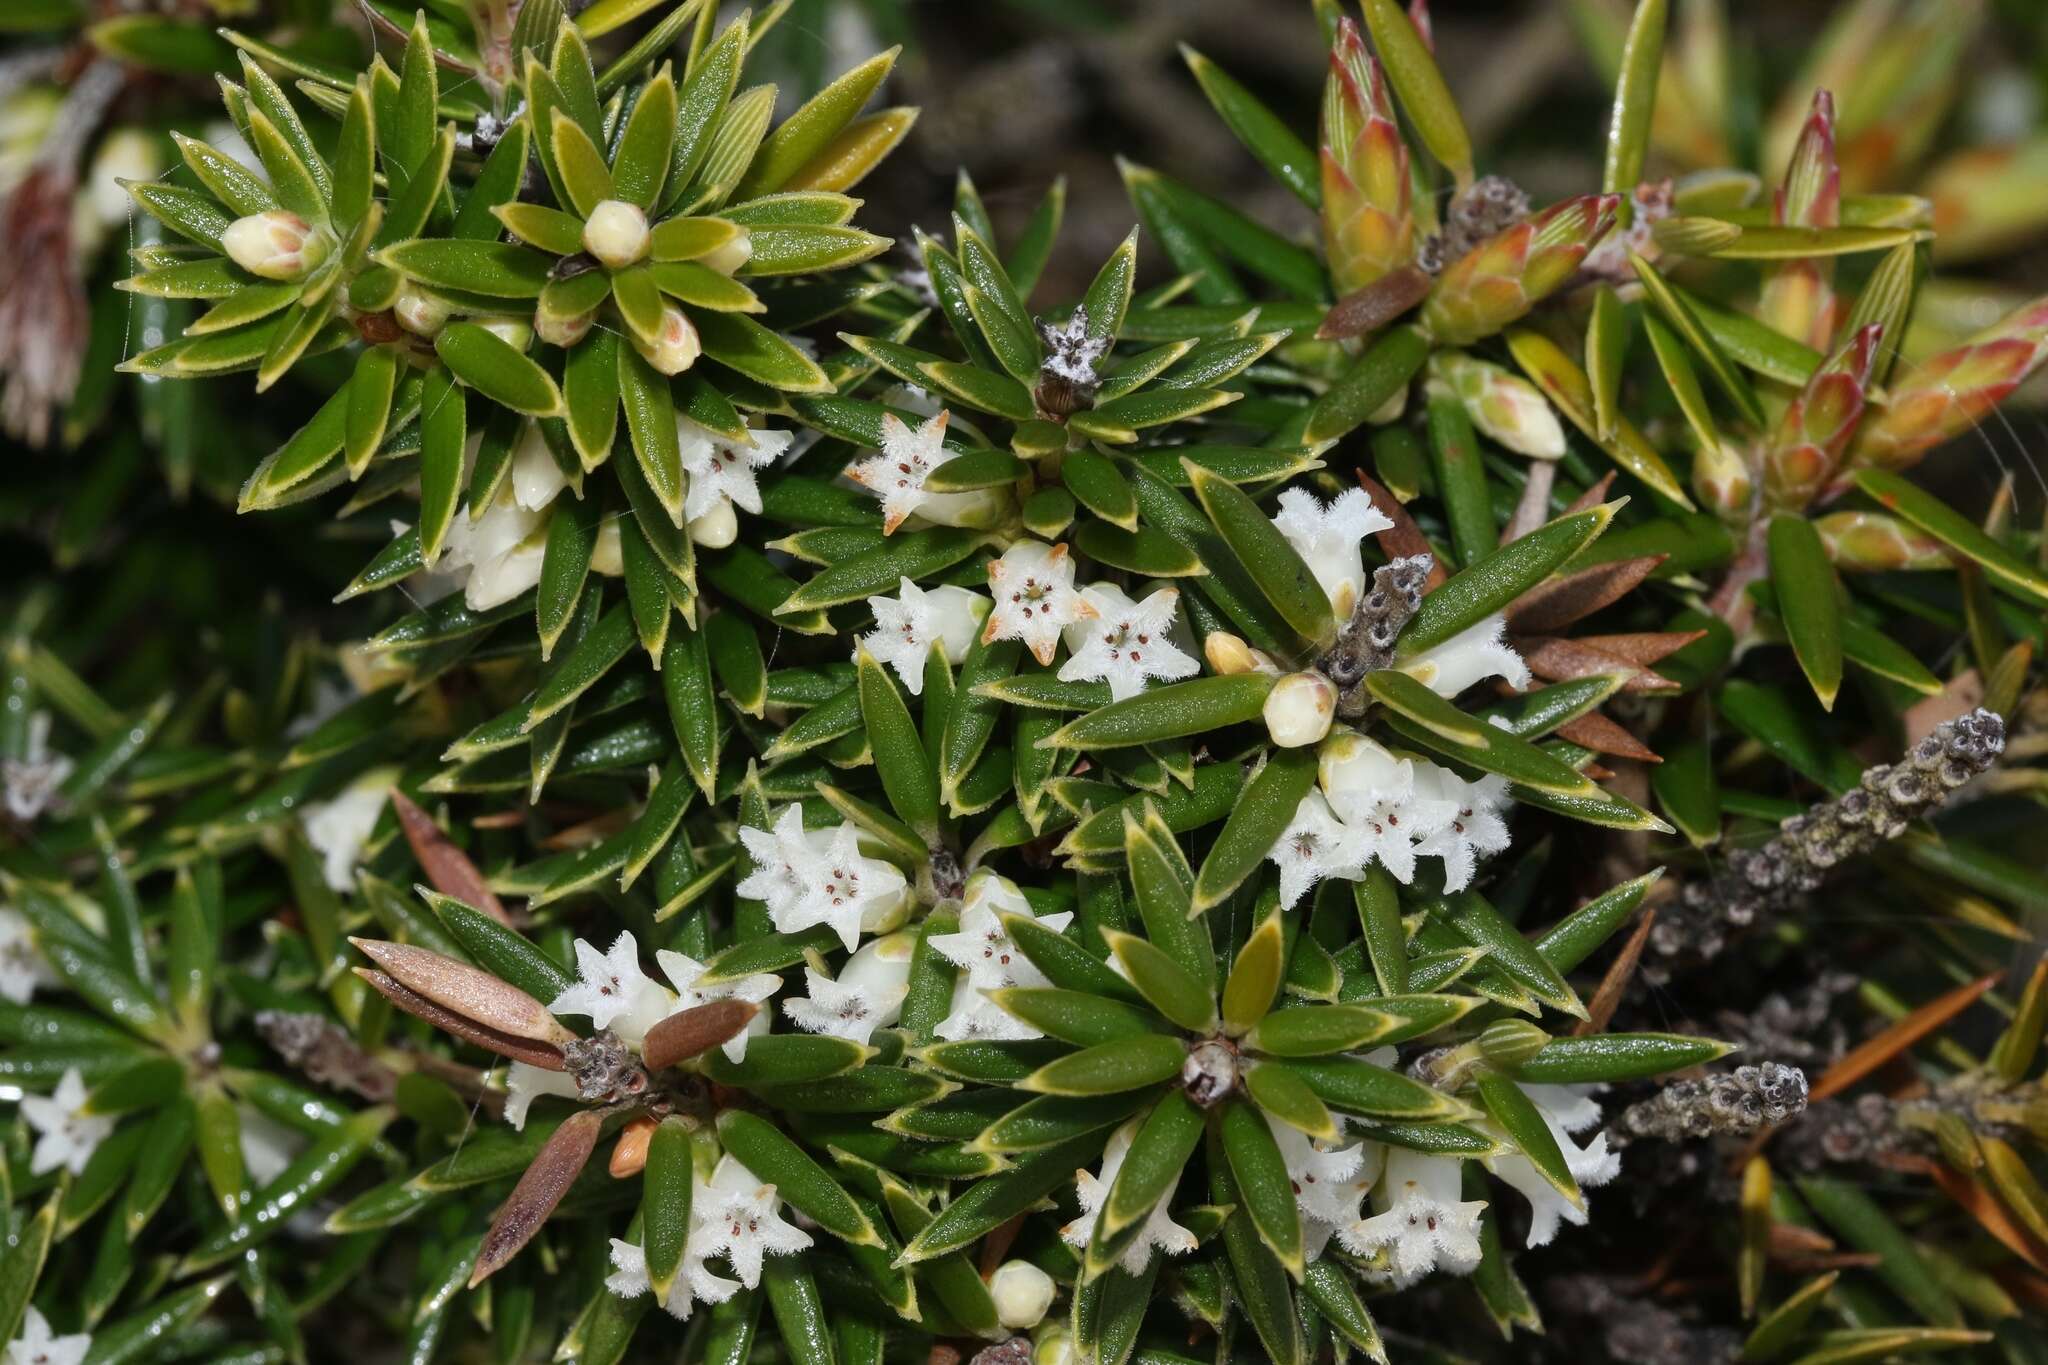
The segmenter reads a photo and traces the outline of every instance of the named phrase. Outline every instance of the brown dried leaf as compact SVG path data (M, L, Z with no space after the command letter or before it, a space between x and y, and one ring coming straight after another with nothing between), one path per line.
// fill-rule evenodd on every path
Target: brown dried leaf
M1516 633L1537 634L1553 633L1621 599L1641 583L1669 556L1652 555L1607 563L1539 584L1522 595L1507 611L1508 628Z
M544 1006L531 995L489 973L416 946L352 936L350 941L406 988L497 1033L558 1045L574 1036L548 1013Z
M538 1231L586 1165L595 1147L607 1111L587 1108L571 1115L554 1131L495 1216L483 1240L468 1285L472 1289L511 1260Z
M355 973L398 1008L448 1033L499 1055L546 1070L561 1071L566 1069L560 1049L553 1045L507 1034L488 1028L413 991L384 973L367 968L355 968Z
M1809 1101L1817 1102L1845 1090L1934 1032L1971 1005L2000 978L2001 973L1993 973L1955 988L1911 1012L1852 1050L1827 1069L1811 1087Z
M1786 1222L1773 1222L1769 1227L1768 1242L1771 1259L1780 1260L1790 1257L1823 1255L1836 1250L1836 1243L1822 1232Z
M1985 693L1984 682L1976 669L1970 668L1950 679L1939 692L1916 701L1905 710L1903 717L1906 744L1910 748L1943 723L1957 719L1982 705Z
M1394 524L1390 529L1375 533L1376 545L1391 559L1421 554L1430 556L1432 565L1424 592L1433 590L1448 578L1448 573L1414 520L1392 493L1361 467L1355 471L1357 480L1377 509Z
M432 886L442 893L482 911L509 927L511 922L504 908L473 861L443 833L430 815L394 786L390 797L408 842Z
M1667 690L1676 686L1672 681L1632 663L1626 659L1575 640L1558 637L1511 637L1510 643L1523 658L1534 676L1547 682L1560 682L1601 675L1613 674L1623 677L1622 691L1646 691ZM1645 678L1655 681L1645 684Z
M1924 1170L1946 1194L1972 1216L1985 1230L2036 1269L2048 1274L2048 1247L2043 1247L2018 1223L1990 1190L1944 1163L1927 1160Z
M1397 268L1339 300L1331 309L1315 334L1318 340L1335 340L1359 337L1375 331L1412 309L1428 295L1434 283L1433 277L1412 264Z
M648 1030L642 1045L642 1061L649 1070L662 1070L699 1055L737 1035L746 1028L758 1012L758 1006L745 1001L727 999L712 1001L677 1012L659 1021Z
M1662 763L1661 757L1614 720L1596 711L1590 712L1560 726L1555 733L1573 743L1600 753L1652 763Z
M1705 635L1705 630L1674 632L1639 632L1605 635L1584 635L1575 637L1577 643L1621 658L1634 666L1651 668L1664 658Z

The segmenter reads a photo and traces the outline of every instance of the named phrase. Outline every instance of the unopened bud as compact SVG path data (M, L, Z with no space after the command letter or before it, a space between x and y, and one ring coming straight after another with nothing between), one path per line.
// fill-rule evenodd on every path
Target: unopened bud
M1029 1261L1011 1260L1001 1265L990 1278L989 1289L1001 1325L1014 1331L1031 1329L1044 1318L1056 1295L1056 1285L1047 1273Z
M1328 734L1334 714L1337 695L1334 685L1319 672L1310 671L1288 674L1277 681L1263 706L1263 715L1271 740L1281 748L1302 747L1318 743Z
M315 228L297 215L281 209L238 218L222 233L222 245L231 260L243 269L262 278L283 281L296 281L324 262L332 248L332 237L323 229Z
M1702 504L1725 520L1739 522L1747 518L1752 501L1753 477L1740 454L1725 444L1716 443L1702 448L1696 453L1691 476L1693 490Z
M1475 426L1485 435L1509 449L1532 458L1551 460L1563 457L1567 440L1556 412L1533 384L1497 365L1454 351L1443 351L1430 361L1431 377L1457 397Z
M688 370L701 353L701 345L697 330L681 309L671 303L664 306L661 324L652 343L644 343L636 336L633 341L642 356L660 373L672 376Z
M608 1164L608 1172L614 1179L625 1179L639 1175L645 1168L650 1144L657 1125L654 1119L642 1116L630 1121L620 1133Z
M1227 632L1215 631L1208 634L1203 641L1203 652L1211 670L1218 675L1233 675L1254 671L1256 666L1254 652L1243 639Z
M590 564L590 571L604 576L615 577L624 576L619 518L605 518L600 525Z
M433 338L449 320L451 312L449 305L438 297L410 283L402 285L391 310L401 327L412 334L425 338Z
M700 516L689 521L687 528L689 537L693 544L706 549L723 549L735 541L738 527L736 514L729 498L721 498L715 506Z
M1491 1025L1482 1032L1478 1040L1481 1052L1489 1062L1508 1070L1517 1069L1531 1058L1550 1041L1550 1035L1536 1025L1525 1020L1502 1020Z
M697 259L699 264L725 275L731 276L751 260L753 249L750 233L743 227L732 239Z
M551 314L544 307L536 309L533 321L534 329L540 340L548 344L566 349L579 343L590 331L596 320L596 309L567 317Z
M584 248L606 267L617 269L634 264L646 255L651 234L645 212L637 206L625 201L609 199L596 204L585 222L582 238Z
M1047 1324L1036 1337L1031 1356L1031 1365L1079 1365L1081 1359L1069 1330L1065 1324Z
M479 320L479 326L504 341L515 350L523 352L530 346L534 336L534 328L526 321L503 317Z

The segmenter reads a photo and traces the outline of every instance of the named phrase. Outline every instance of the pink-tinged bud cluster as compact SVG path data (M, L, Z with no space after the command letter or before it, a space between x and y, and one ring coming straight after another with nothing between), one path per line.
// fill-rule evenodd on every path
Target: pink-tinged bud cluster
M244 270L263 278L281 281L297 281L321 264L331 252L332 238L324 229L315 227L296 214L283 210L273 210L236 219L222 234L222 245L230 259Z
M1926 358L1892 380L1889 406L1865 424L1851 448L1850 463L1897 470L1911 467L1930 449L1970 430L2048 358L2048 296L2027 304L1957 348Z
M1837 568L1845 572L1868 572L1947 569L1951 564L1950 556L1943 544L1890 514L1872 511L1844 511L1817 518L1814 523L1829 556Z
M1568 282L1592 248L1609 232L1617 217L1619 194L1579 196L1545 209L1489 239L1444 269L1423 309L1422 322L1440 345L1467 345L1494 334L1526 315L1536 303Z
M1346 295L1371 283L1412 259L1415 231L1411 208L1412 189L1408 150L1395 119L1390 93L1383 72L1368 50L1356 21L1341 20L1324 89L1321 130L1322 223L1332 278L1338 292Z
M1882 332L1882 324L1872 323L1857 331L1814 375L1800 395L1787 407L1764 457L1765 493L1774 509L1801 510L1820 492L1837 470L1844 450L1861 418Z
M1780 226L1830 228L1840 225L1840 173L1836 155L1834 102L1831 93L1823 88L1815 93L1811 114L1802 129L1782 184L1773 198L1773 221ZM1823 351L1830 346L1838 320L1832 261L1826 257L1788 262L1772 273L1764 285L1761 317L1778 331Z

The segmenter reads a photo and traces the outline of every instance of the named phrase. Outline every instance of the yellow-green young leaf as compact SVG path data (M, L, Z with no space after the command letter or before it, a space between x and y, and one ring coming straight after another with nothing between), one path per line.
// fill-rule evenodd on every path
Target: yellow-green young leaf
M1612 286L1603 284L1595 290L1586 339L1586 369L1592 391L1597 439L1613 441L1619 417L1619 391L1629 338L1628 316Z
M1397 0L1363 0L1363 12L1388 80L1423 145L1451 173L1461 189L1471 183L1473 175L1471 142L1458 108L1427 44Z
M1132 747L1202 734L1258 718L1274 682L1271 676L1254 673L1200 678L1155 688L1090 712L1055 731L1039 747L1099 750Z
M259 177L207 144L174 131L172 137L187 167L206 189L236 216L258 214L279 208L277 199Z
M376 254L379 261L402 274L434 288L512 299L537 299L550 280L553 259L520 244L452 239L416 239L395 244Z
M1291 1275L1260 1237L1224 1147L1221 1126L1209 1128L1205 1164L1209 1173L1211 1200L1215 1205L1232 1209L1220 1230L1239 1295L1239 1304L1273 1365L1303 1365L1307 1358L1300 1317L1296 1311Z
M1988 1135L1980 1137L1979 1142L1986 1169L2002 1201L2024 1224L2036 1239L2048 1239L2048 1192L2012 1145L2002 1139Z
M1121 807L1122 842L1135 897L1148 940L1209 991L1214 990L1215 962L1209 927L1190 915L1194 875L1160 806L1151 796L1145 796L1140 810L1127 803Z
M1261 591L1286 622L1318 652L1334 638L1337 624L1332 603L1322 586L1269 516L1236 484L1199 463L1183 461L1188 481L1204 511Z
M1303 444L1318 448L1351 432L1388 405L1405 388L1427 359L1430 344L1415 327L1403 325L1390 330L1373 343L1348 372L1332 384L1312 409L1302 435Z
M884 1241L871 1221L834 1177L769 1121L744 1111L730 1110L718 1117L718 1136L724 1148L764 1182L774 1184L783 1199L828 1232L853 1246L882 1246Z
M1251 1104L1237 1097L1227 1100L1218 1119L1221 1143L1239 1190L1242 1209L1248 1214L1261 1240L1293 1278L1299 1279L1304 1267L1298 1199L1288 1168L1264 1116Z
M1823 708L1831 711L1841 683L1843 664L1843 637L1839 587L1818 532L1804 515L1785 514L1772 518L1768 534L1771 582L1778 609L1799 663Z
M1645 313L1643 321L1652 351L1675 400L1701 446L1710 450L1723 444L1721 435L1682 340L1663 319L1652 313Z
M920 111L913 107L892 107L857 118L784 182L784 188L793 191L813 190L841 192L856 186L902 142L916 122Z
M520 240L545 251L559 255L572 255L582 251L582 221L573 215L545 205L521 202L511 202L496 206L494 215L504 228Z
M1339 1128L1327 1107L1299 1075L1280 1066L1257 1062L1245 1073L1245 1088L1252 1101L1273 1118L1314 1138L1335 1142L1340 1136Z
M488 329L472 322L453 322L444 327L435 337L435 353L462 382L500 405L531 417L552 417L561 414L562 396L552 377L533 360Z
M856 661L863 724L885 792L897 815L931 846L938 839L939 803L936 778L914 719L890 675L864 647L859 650Z
M2048 960L2037 963L2020 998L2010 1023L1994 1045L1989 1060L1994 1071L2009 1082L2016 1082L2028 1073L2039 1050L2044 1028L2048 1026Z
M1250 1032L1268 1013L1277 994L1285 971L1286 938L1281 913L1276 906L1254 929L1239 952L1224 983L1220 1006L1225 1034L1236 1038Z
M1700 320L1650 263L1641 256L1630 252L1631 263L1649 301L1664 321L1676 331L1705 363L1717 384L1748 421L1760 427L1766 421L1762 406L1749 384Z
M1311 209L1319 208L1321 201L1319 162L1313 150L1278 116L1237 81L1202 54L1183 44L1180 52L1215 111L1259 163Z
M1409 661L1510 605L1593 542L1606 528L1621 504L1616 502L1561 517L1513 541L1456 574L1428 595L1397 641L1396 657Z
M1210 982L1196 977L1158 947L1141 937L1106 928L1102 934L1142 998L1177 1027L1198 1035L1212 1031L1216 1023L1216 1002Z
M1110 1268L1141 1229L1149 1213L1178 1181L1203 1134L1203 1113L1182 1091L1174 1090L1161 1099L1140 1127L1102 1207L1085 1253L1083 1276L1091 1280Z
M1191 912L1199 915L1224 902L1261 864L1316 779L1316 751L1310 747L1274 750L1248 784L1205 857L1193 889Z
M328 220L328 210L322 190L310 167L263 112L253 109L249 113L248 133L251 147L256 153L282 206L308 222L323 226Z
M1607 138L1602 189L1624 195L1619 226L1628 227L1634 210L1630 198L1642 176L1648 149L1668 18L1668 0L1639 0L1621 55L1621 63Z
M1852 476L1859 489L1886 508L1978 565L2007 589L2037 606L2048 605L2048 574L1990 536L1945 503L1891 471L1865 467Z
M1841 1271L1829 1271L1802 1286L1764 1316L1744 1344L1741 1358L1746 1361L1767 1361L1784 1354L1801 1335L1839 1277Z
M643 88L620 136L611 169L616 196L645 210L654 208L670 168L677 123L677 94L671 73L665 65L659 74Z
M649 246L649 257L656 262L693 260L714 252L736 239L741 231L739 225L721 217L676 216L663 221L651 231Z
M1157 1084L1179 1076L1187 1059L1186 1046L1177 1038L1163 1034L1145 1034L1089 1047L1050 1063L1017 1083L1019 1088L1047 1095L1083 1096L1121 1093Z
M1013 987L987 992L989 998L1005 1010L1051 1036L1083 1048L1151 1032L1166 1032L1169 1026L1148 1009L1121 1001L1046 987Z
M1134 228L1100 268L1084 295L1080 307L1086 312L1086 335L1095 340L1112 340L1120 334L1132 295L1136 266L1137 229Z
M854 227L830 224L791 224L748 228L752 253L737 273L750 277L814 273L838 269L873 258L889 248L890 240Z
M1591 385L1583 369L1547 337L1529 329L1513 329L1505 337L1512 357L1552 403L1624 470L1685 509L1693 511L1694 505L1661 455L1626 417L1617 417L1613 440L1599 439Z
M733 193L743 200L782 188L819 155L847 128L890 72L901 47L889 49L850 70L812 98L763 141Z
M365 349L349 381L343 453L352 477L359 477L383 442L389 420L398 374L399 355L393 348L377 346Z
M1723 260L1795 261L1877 251L1926 240L1930 233L1918 227L1811 227L1795 225L1775 226L1742 226L1737 235L1711 247L1704 253Z
M1541 1176L1574 1206L1583 1205L1583 1198L1553 1133L1534 1103L1514 1081L1498 1075L1483 1075L1476 1084L1480 1102L1490 1118L1513 1140Z
M1410 1021L1410 1011L1396 1012L1380 1008L1377 1000L1371 1004L1305 1005L1288 1007L1263 1015L1251 1031L1246 1046L1274 1057L1310 1057L1354 1050L1385 1040ZM1439 1016L1432 1028L1457 1017L1464 1009L1452 1010L1451 1003L1465 998L1460 996L1409 997L1410 1000L1444 1001L1444 1007L1431 1012Z

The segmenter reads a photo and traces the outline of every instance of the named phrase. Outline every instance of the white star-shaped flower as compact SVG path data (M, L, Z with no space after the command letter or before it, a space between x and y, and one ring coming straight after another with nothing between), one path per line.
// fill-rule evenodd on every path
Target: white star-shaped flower
M40 1311L31 1305L26 1308L20 1336L6 1346L4 1352L4 1365L82 1365L93 1339L87 1334L75 1334L59 1337L54 1335L49 1324Z
M18 1006L30 1003L37 988L56 985L60 980L44 958L36 942L31 925L25 916L12 908L0 907L0 997Z
M9 814L23 823L36 820L57 798L60 788L75 767L70 757L52 751L47 742L53 720L47 711L37 711L30 717L26 731L24 751L20 757L0 760L0 790L4 790L4 803Z
M875 596L866 599L875 617L875 629L860 638L859 644L880 662L893 667L911 695L921 696L928 656L934 643L942 644L948 663L958 666L964 659L992 604L986 596L956 585L942 585L927 591L903 576L897 597Z
M1368 857L1353 830L1336 818L1322 794L1312 789L1302 798L1293 818L1266 855L1280 870L1280 899L1283 907L1291 907L1318 882L1326 878L1356 880L1362 877Z
M1040 917L1033 916L1029 901L1013 883L993 873L978 872L965 887L957 932L931 936L931 947L943 957L966 970L970 981L983 990L1020 986L1044 986L1050 983L1011 940L1000 916L1010 914L1036 918L1040 925L1055 932L1063 931L1072 920L1072 912L1061 912Z
M1040 1030L995 1004L969 976L963 974L956 983L947 1015L934 1029L935 1036L946 1041L1022 1041L1044 1037Z
M1507 804L1507 779L1489 773L1476 782L1466 782L1438 764L1419 762L1415 774L1416 791L1426 799L1445 804L1450 812L1414 845L1417 855L1440 857L1443 861L1446 891L1460 891L1470 884L1478 859L1504 851L1511 841L1501 813Z
M685 520L701 518L726 499L753 514L763 510L754 471L773 466L790 444L793 434L782 429L751 429L746 440L732 441L687 418L679 415L676 420L682 466L689 478L684 507Z
M821 870L822 853L804 829L802 809L794 803L781 809L767 832L742 825L739 839L756 866L736 887L737 895L762 901L772 916L781 916L803 899Z
M1580 1090L1561 1086L1531 1085L1520 1087L1533 1103L1556 1142L1574 1179L1582 1190L1605 1184L1620 1172L1620 1153L1608 1151L1605 1132L1596 1133L1582 1148L1568 1133L1598 1123L1599 1109ZM1527 1198L1532 1210L1526 1245L1531 1248L1547 1245L1556 1235L1561 1222L1584 1227L1589 1215L1583 1195L1575 1204L1540 1174L1532 1162L1519 1152L1484 1159L1488 1169ZM1496 1137L1505 1138L1507 1134L1490 1124L1480 1124ZM1585 1122L1585 1109L1592 1111L1592 1124Z
M786 1255L809 1248L814 1241L807 1233L780 1218L781 1201L774 1185L764 1183L730 1154L721 1158L708 1185L699 1187L692 1204L693 1227L690 1239L694 1244L700 1231L703 1235L702 1256L724 1254L733 1273L750 1289L758 1286L765 1254Z
M697 1252L697 1220L693 1217L677 1279L671 1286L664 1309L677 1320L688 1320L696 1302L723 1303L741 1288L740 1282L718 1276L706 1267L703 1256ZM643 1245L612 1237L610 1259L615 1271L605 1279L606 1288L615 1295L629 1299L653 1291ZM693 1196L704 1193L707 1187L697 1181Z
M786 1000L783 1007L789 1018L807 1031L842 1037L865 1045L875 1029L895 1023L907 995L911 958L919 936L903 931L869 942L852 955L834 979L806 966L807 998Z
M1498 614L1481 620L1449 640L1432 647L1397 665L1444 697L1455 697L1476 683L1495 676L1503 679L1516 689L1526 687L1532 675L1519 654L1505 642L1505 617Z
M718 983L699 985L705 964L680 952L664 949L656 953L657 964L676 991L676 1000L669 1013L674 1013L713 1001L731 999L759 1005L769 1001L782 986L781 977L768 973L757 973ZM768 1013L764 1011L755 1016L750 1025L721 1044L721 1051L733 1063L743 1062L750 1036L768 1031Z
M550 1070L514 1060L507 1070L504 1118L517 1130L522 1130L534 1099L544 1095L552 1095L567 1098L580 1098L579 1088L566 1072Z
M860 854L857 830L849 821L832 830L818 862L810 870L810 880L799 897L779 911L771 903L769 907L777 931L792 934L820 924L831 926L849 953L856 947L862 928L876 928L902 905L909 889L903 873L892 863Z
M931 472L957 454L943 445L950 413L943 408L914 430L890 412L882 419L882 440L879 454L848 469L847 476L872 491L882 502L885 534L892 534L908 517L936 498L967 496L926 493L924 485Z
M548 1006L550 1013L587 1015L595 1029L610 1029L623 1040L634 1045L643 1039L647 1029L667 1015L672 1003L670 994L641 970L636 941L632 933L623 931L604 954L580 938L574 944L579 970L579 981L559 994Z
M1321 503L1311 492L1296 488L1282 492L1274 523L1308 566L1329 598L1336 618L1347 620L1364 591L1366 576L1361 549L1364 537L1392 528L1393 523L1377 510L1363 489L1349 489L1327 504Z
M383 768L364 775L328 801L307 803L302 812L303 829L309 844L321 855L323 878L331 890L346 893L355 888L355 870L364 849L384 809L398 774L395 769Z
M1312 1261L1321 1255L1332 1235L1360 1220L1359 1205L1372 1186L1377 1172L1366 1165L1362 1143L1331 1151L1298 1130L1269 1118L1268 1123L1288 1169L1300 1214L1305 1258Z
M1061 1236L1071 1247L1086 1248L1100 1211L1134 1140L1139 1125L1135 1120L1118 1128L1106 1144L1099 1173L1076 1171L1076 1184L1083 1215L1062 1227ZM1169 1208L1179 1184L1178 1174L1148 1215L1141 1229L1118 1262L1128 1274L1143 1274L1155 1248L1169 1255L1184 1255L1194 1250L1198 1242L1192 1232L1173 1221Z
M1396 757L1377 742L1349 732L1327 740L1319 756L1320 783L1333 811L1353 835L1364 862L1378 861L1403 885L1412 882L1419 842L1434 835L1455 816L1458 808L1448 800L1436 799L1419 788L1414 759Z
M1081 596L1093 610L1094 619L1068 626L1064 633L1070 656L1057 675L1061 681L1107 681L1113 700L1122 700L1143 691L1149 679L1174 680L1194 675L1200 666L1170 640L1179 593L1173 587L1156 589L1142 603L1134 602L1113 584L1100 583L1081 588Z
M65 1071L51 1096L24 1095L19 1102L21 1115L39 1135L30 1159L30 1173L40 1175L63 1167L75 1176L82 1174L94 1150L115 1130L117 1119L79 1113L89 1093L80 1073L75 1067Z
M1370 1273L1398 1288L1409 1287L1437 1268L1456 1275L1469 1274L1480 1262L1479 1219L1487 1201L1462 1201L1462 1160L1430 1156L1402 1148L1388 1148L1383 1176L1373 1192L1374 1206L1383 1210L1340 1231L1340 1239L1357 1256L1383 1258L1384 1268Z
M1065 544L1051 545L1028 539L1011 544L987 569L994 606L983 633L984 642L1020 638L1042 666L1051 664L1065 627L1096 616L1096 608L1074 587L1075 567Z

